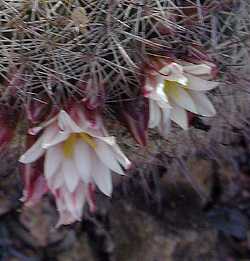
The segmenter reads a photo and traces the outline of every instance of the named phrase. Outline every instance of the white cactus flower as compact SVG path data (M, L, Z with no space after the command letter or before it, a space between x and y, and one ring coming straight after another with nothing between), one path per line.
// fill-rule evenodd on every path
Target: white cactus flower
M112 187L111 170L118 174L124 175L124 169L128 169L131 164L130 162L117 145L114 137L108 136L99 118L95 126L86 119L82 111L78 109L73 112L74 121L66 111L61 110L57 116L44 125L44 131L34 145L21 156L19 161L25 164L30 164L45 154L44 167L44 172L48 185L50 191L55 195L58 208L61 215L60 222L64 224L81 219L81 213L85 199L88 198L88 184L95 184L105 195L110 196L112 192Z
M214 107L207 97L205 92L213 89L218 86L218 82L210 81L212 77L212 71L213 67L208 64L199 64L197 65L189 63L179 62L181 63L171 63L167 64L160 69L159 72L153 72L147 80L145 86L145 97L149 98L150 108L150 116L149 127L151 128L158 127L162 135L166 136L168 132L171 120L173 121L184 129L188 129L188 120L187 111L203 116L210 117L216 114Z

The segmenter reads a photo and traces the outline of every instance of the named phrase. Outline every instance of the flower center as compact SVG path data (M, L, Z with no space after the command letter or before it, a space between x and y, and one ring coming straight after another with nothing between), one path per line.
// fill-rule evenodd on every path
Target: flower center
M176 97L177 99L179 95L178 88L180 85L179 83L175 81L165 80L164 83L164 92L166 96L169 96L171 92L171 95Z
M179 93L179 88L182 88L187 89L187 84L185 85L181 84L176 81L165 80L164 83L164 92L166 96L173 96L177 98L178 98L180 94Z
M78 140L80 139L86 143L93 149L97 148L96 147L96 144L94 138L89 135L85 133L74 133L70 135L67 140L63 142L63 151L64 155L66 158L70 158L73 156L74 150L75 145L77 141Z

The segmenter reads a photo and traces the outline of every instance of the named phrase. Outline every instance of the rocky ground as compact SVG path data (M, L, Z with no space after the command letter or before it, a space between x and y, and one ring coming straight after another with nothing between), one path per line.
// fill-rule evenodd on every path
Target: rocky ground
M112 200L97 194L98 210L95 215L86 212L83 222L58 229L54 228L57 218L53 200L49 197L32 209L22 207L18 199L21 194L21 186L18 168L15 164L7 164L3 159L1 163L0 244L0 260L7 261L55 260L62 261L81 260L91 261L101 260L138 261L195 260L193 261L250 260L250 181L249 148L240 131L236 130L232 140L223 145L224 153L231 151L233 159L228 160L219 158L219 151L217 157L213 157L204 151L197 152L182 159L175 159L163 154L158 154L168 167L159 166L145 175L141 175L139 171L134 172L117 184ZM9 163L16 160L9 158ZM195 132L200 130L191 130Z

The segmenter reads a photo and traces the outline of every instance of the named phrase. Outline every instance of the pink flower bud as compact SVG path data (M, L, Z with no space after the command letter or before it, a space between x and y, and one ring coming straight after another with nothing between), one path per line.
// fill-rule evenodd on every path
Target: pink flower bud
M120 115L119 115L121 120L127 127L128 128L135 139L141 146L146 146L147 142L147 135L149 116L149 110L148 99L147 99L143 97L139 97L139 98L129 101L122 102L120 109Z
M45 120L50 112L51 108L50 104L48 104L44 102L32 99L25 107L27 116L27 117L32 124L36 124L41 122Z

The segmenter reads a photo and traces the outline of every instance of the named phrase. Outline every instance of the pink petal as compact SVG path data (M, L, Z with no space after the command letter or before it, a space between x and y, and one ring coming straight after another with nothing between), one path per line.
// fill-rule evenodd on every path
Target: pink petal
M48 189L46 181L44 177L38 168L38 166L33 166L30 164L26 164L24 168L24 179L25 181L24 186L25 184L24 191L24 195L22 199L20 200L24 201L26 206L30 207L38 203L45 193L47 193Z
M65 185L63 173L61 169L61 166L58 170L51 178L47 180L49 188L53 191L58 189Z
M85 202L85 193L84 184L80 183L77 187L76 191L74 193L75 209L76 212L78 217L82 216L83 207Z

